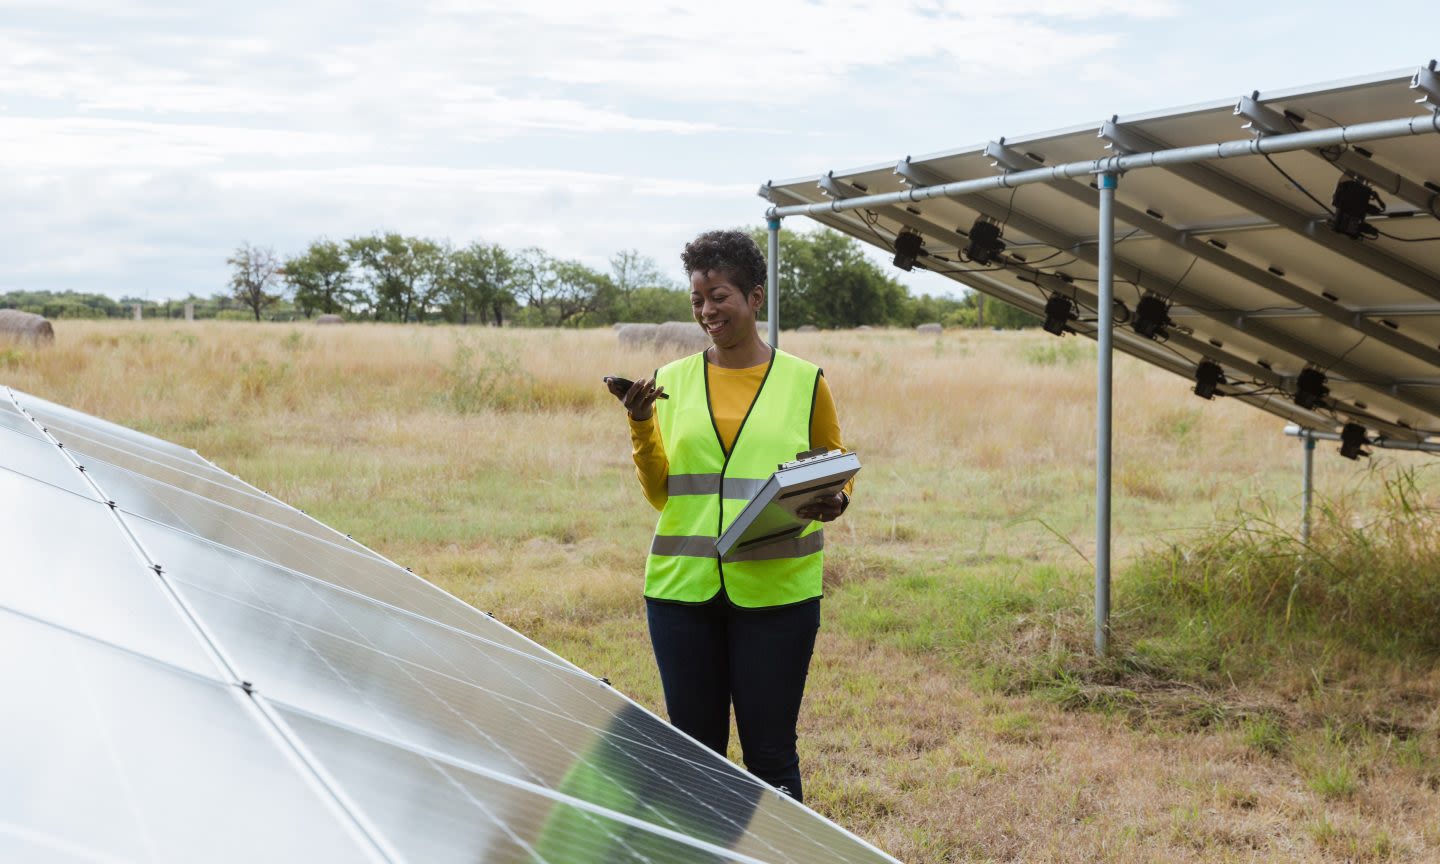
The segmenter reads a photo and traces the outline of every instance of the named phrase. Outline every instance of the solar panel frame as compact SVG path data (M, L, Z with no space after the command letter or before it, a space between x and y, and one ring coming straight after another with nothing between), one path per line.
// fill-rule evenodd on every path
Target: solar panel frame
M402 632L359 617L384 615L365 600L259 562L232 561L247 572L223 575L211 549L196 560L175 564L174 541L201 542L176 533L168 544L155 533L174 529L140 525L136 534L152 552L169 545L167 574L228 650L242 678L267 682L261 693L274 704L304 711L373 734L477 764L496 765L512 775L542 785L555 784L564 772L585 761L584 753L601 742L633 771L665 783L669 800L691 800L689 821L698 826L737 817L725 803L736 786L757 797L780 795L727 763L714 761L706 750L648 714L638 713L620 727L609 725L628 703L611 688L590 677L525 656L495 657L491 646L415 619ZM773 821L770 827L783 837L785 824ZM309 591L317 602L296 593L295 585ZM805 860L803 856L783 856L775 860ZM621 811L637 818L649 818L641 812ZM683 775L690 781L676 784L672 778ZM653 812L641 798L632 802Z
M760 782L620 694L605 683L367 549L344 548L306 531L247 513L234 506L265 500L229 483L211 481L207 460L177 457L177 446L153 447L147 436L118 434L108 424L44 402L58 434L140 470L113 464L73 446L62 446L38 415L24 414L42 434L39 438L1 428L0 432L29 442L31 462L43 456L47 464L62 463L83 480L84 491L56 489L20 471L0 468L0 484L23 484L78 504L90 504L112 524L115 535L131 546L127 557L171 598L176 616L208 654L213 666L211 676L191 671L243 695L242 701L263 734L278 742L304 780L323 790L339 818L364 843L367 856L400 861L406 857L378 823L379 814L358 804L352 792L330 772L336 760L319 759L293 721L300 715L396 746L424 760L447 762L446 783L456 785L455 770L463 770L543 800L551 811L575 810L584 824L623 824L632 842L642 842L648 852L654 844L677 843L674 860L703 860L697 854L714 855L714 860L755 861L741 847L778 861L893 861L888 856ZM514 682L543 697L549 706L527 703L526 712L510 712L510 725L547 725L549 742L559 749L524 770L545 783L535 783L429 748L438 743L454 751L453 740L408 734L409 742L388 739L374 722L352 716L370 727L366 732L316 711L314 687L291 688L285 701L284 675L291 671L284 662L264 669L253 650L276 644L279 630L319 624L316 607L276 607L277 599L264 594L240 595L234 582L213 581L217 555L328 597L322 605L362 606L383 619L384 627L371 623L381 635L416 628L426 631L410 648L423 647L439 659L441 642L493 657L455 657L445 671L391 655L385 662L413 664L404 675L421 685L420 691L404 691L397 704L413 705L421 691L436 695L463 727L481 738L492 737L464 714L484 714L479 703L468 703L464 713L449 702L484 691L486 700L500 697L498 691L486 690L476 676L505 660L523 667L519 673L505 670ZM341 553L351 568L360 567L413 587L417 582L448 601L434 610L466 609L461 627L392 605L316 575L269 560L264 547L243 551L209 535L228 520L244 520L253 530L257 525L288 542ZM649 785L666 793L648 804L637 798L635 814L549 787L562 767L569 775L591 763L576 744L564 745L564 736L583 729L581 740L603 748L651 779ZM735 829L733 850L672 829L654 808L661 799L692 801L689 822L669 823L692 831L728 824ZM81 621L74 630L59 630L63 625L25 616L28 620L112 650L178 670L156 656L106 640L104 633ZM376 648L315 628L305 650L323 649L332 661L343 661L343 652L382 653ZM219 598L262 624L248 637L239 637L225 614L215 610ZM177 549L208 549L209 564L187 573L187 557ZM754 809L717 809L716 804L741 793L754 797ZM378 655L357 665L373 686L381 682ZM561 685L551 696L567 695L557 703L534 685L544 681ZM493 759L505 752L460 748L463 755ZM5 595L0 591L0 619L20 614L3 605ZM614 787L615 777L600 770L594 778ZM173 479L191 488L174 487L152 475ZM215 500L195 490L200 488L232 503ZM15 467L36 472L34 466L20 461ZM7 389L5 394L43 402ZM299 616L285 621L277 612ZM293 601L294 591L278 591ZM672 775L688 778L678 784Z
M1278 372L1274 384L1286 390L1306 364L1329 370L1337 401L1330 415L1312 417L1301 425L1330 430L1350 419L1392 438L1416 442L1440 433L1440 391L1424 380L1440 355L1440 316L1399 320L1354 313L1363 307L1431 303L1440 313L1440 243L1400 243L1384 237L1358 244L1329 231L1320 208L1288 184L1262 157L1220 160L1129 171L1117 185L1117 208L1135 219L1117 213L1116 296L1133 305L1126 280L1165 295L1187 268L1193 255L1183 248L1156 248L1156 239L1129 246L1122 238L1137 228L1172 226L1171 232L1210 245L1207 274L1184 284L1191 297L1229 296L1228 308L1261 309L1299 304L1324 320L1247 318L1240 326L1208 314L1194 301L1183 323L1199 339L1195 350L1173 345L1184 360L1171 370L1188 377L1201 360L1218 358L1231 378L1246 368L1267 364ZM1007 153L1053 165L1100 160L1137 149L1192 146L1245 138L1235 101L1218 102L1122 117L1094 126L997 139L992 143L766 184L760 192L778 207L805 205L985 177L1040 164L1006 165ZM1041 264L1046 271L1091 279L1097 197L1081 177L993 191L874 206L857 218L856 211L812 211L807 214L868 244L883 246L902 229L920 230L932 255L917 264L987 294L1011 301L1017 292L1035 294L1013 272L982 271L953 260L971 221L980 213L1006 225L1004 238L1035 260L1059 253L1082 260L1063 269ZM1290 111L1301 129L1414 117L1440 127L1430 107L1415 105L1410 75L1382 74L1340 83L1254 94L1254 104L1275 112ZM1379 139L1362 145L1377 177L1397 172L1440 192L1434 165L1440 165L1440 135ZM1271 157L1324 201L1340 173L1314 150L1296 150ZM1432 214L1377 220L1410 236L1440 234ZM1265 408L1294 421L1295 406L1269 399ZM1121 340L1116 347L1154 363L1153 354Z

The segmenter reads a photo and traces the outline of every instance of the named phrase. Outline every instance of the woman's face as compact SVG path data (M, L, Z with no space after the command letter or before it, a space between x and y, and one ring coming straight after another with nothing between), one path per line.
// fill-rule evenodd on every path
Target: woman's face
M756 331L756 317L764 298L764 290L756 286L747 292L734 285L730 276L720 271L712 270L707 272L695 271L690 274L692 311L696 320L705 330L717 347L726 348L735 347L753 338Z

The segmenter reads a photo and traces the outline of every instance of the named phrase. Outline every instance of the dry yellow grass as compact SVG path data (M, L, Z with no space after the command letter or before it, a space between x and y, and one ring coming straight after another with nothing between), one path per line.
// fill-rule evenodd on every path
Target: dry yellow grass
M876 608L874 586L907 580L1024 586L1037 567L1076 573L1057 587L1083 598L1093 507L1093 353L1088 344L1043 333L787 333L783 347L822 364L837 396L845 437L865 462L853 509L834 529L823 634L802 721L802 751L814 806L910 861L1425 861L1440 858L1440 771L1427 761L1360 760L1349 783L1326 753L1269 756L1232 725L1189 729L1112 714L1060 710L1052 701L979 689L956 663ZM654 517L632 477L624 418L598 381L602 374L642 375L668 359L658 351L624 351L611 331L525 331L356 325L333 327L207 323L63 322L51 348L0 347L0 382L191 446L235 473L359 538L659 708L659 690L644 631L639 575ZM1205 524L1236 502L1267 499L1283 520L1298 518L1299 444L1281 435L1281 420L1224 400L1202 403L1180 379L1121 358L1117 365L1116 542L1122 561L1176 530ZM1317 457L1317 484L1330 493L1361 482L1364 470L1325 449ZM1416 662L1394 687L1433 700L1440 676L1429 660ZM1440 723L1432 707L1426 736Z

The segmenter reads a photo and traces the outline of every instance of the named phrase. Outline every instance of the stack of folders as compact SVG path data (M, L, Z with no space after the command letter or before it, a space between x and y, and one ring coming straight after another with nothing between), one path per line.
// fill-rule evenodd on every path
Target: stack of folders
M819 498L840 492L861 467L857 455L838 450L827 452L800 454L795 461L782 464L717 541L716 548L722 560L732 560L761 547L796 537L814 521L797 516L797 511Z

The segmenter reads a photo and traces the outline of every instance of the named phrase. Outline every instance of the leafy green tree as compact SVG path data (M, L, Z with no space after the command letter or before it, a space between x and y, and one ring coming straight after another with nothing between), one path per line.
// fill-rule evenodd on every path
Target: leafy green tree
M273 250L267 247L253 247L247 242L240 245L226 263L233 268L230 283L233 296L253 313L255 321L260 321L262 312L280 299L279 293L271 293L270 289L278 283L280 264Z
M826 328L843 328L891 323L905 316L906 288L865 257L858 241L834 231L822 229L814 232L782 232L780 236L779 269L780 321L786 327L808 324ZM766 232L757 228L752 235L765 248Z
M353 279L350 260L341 244L322 239L312 243L305 253L286 259L280 272L285 283L290 286L295 306L307 318L316 313L336 313L348 311L357 298L351 287Z
M631 322L656 323L672 320L687 320L691 314L687 291L682 291L674 281L663 273L654 260L632 249L619 252L610 259L610 278L615 288L613 305L601 313L602 323Z
M978 292L971 291L960 300L956 309L946 314L942 320L947 326L980 327L1003 329L1019 329L1037 327L1042 323L1040 319L1018 308L998 299L986 297Z
M688 292L675 288L653 287L642 287L633 290L610 322L659 323L670 321L689 321L693 315Z
M394 232L350 239L346 241L346 251L351 260L361 268L363 281L368 290L366 298L373 306L375 316L381 320L422 321L439 296L446 273L446 257L439 243L424 238L406 237Z
M444 286L447 319L467 325L474 316L483 324L503 325L506 312L515 306L515 284L519 270L513 255L499 245L476 242L464 248L450 253Z
M580 326L603 323L599 311L615 304L616 289L610 277L579 262L555 259L542 250L533 247L521 251L517 258L516 294L524 303L523 323L538 326Z
M12 291L0 295L0 309L15 309L41 315L50 319L119 317L129 310L122 308L116 300L105 295L67 291L62 292L40 291Z

